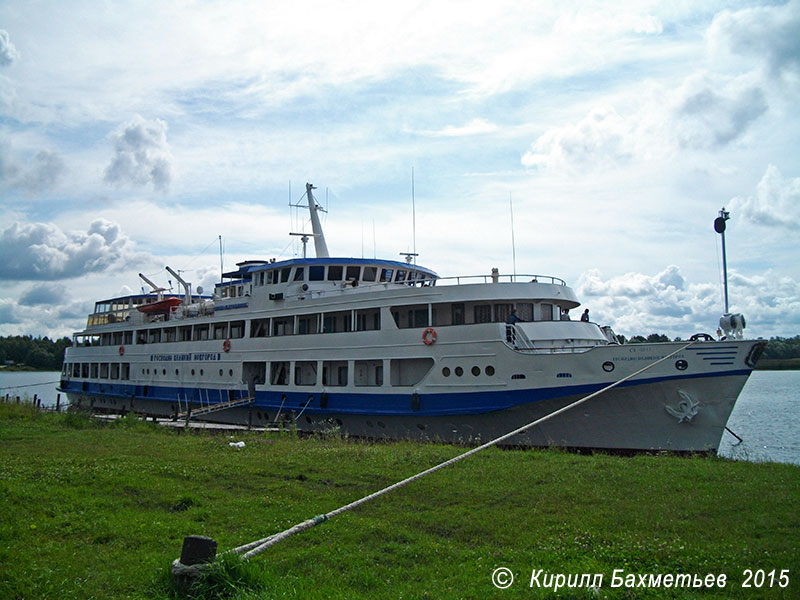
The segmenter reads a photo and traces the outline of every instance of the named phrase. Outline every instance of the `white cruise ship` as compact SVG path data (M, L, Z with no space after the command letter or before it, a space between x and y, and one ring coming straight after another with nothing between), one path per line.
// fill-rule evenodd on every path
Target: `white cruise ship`
M716 451L733 406L765 343L738 339L712 340L706 335L694 342L620 344L611 329L577 318L579 302L571 288L555 276L491 274L443 279L430 269L401 261L329 257L310 184L306 188L317 258L246 261L224 277L211 296L195 295L184 281L185 295L164 295L162 290L100 301L66 354L60 388L73 404L97 411L267 426L293 426L299 431L339 430L344 434L374 438L436 440L471 444L491 440L618 381L672 353L679 352L645 372L507 441L512 445L631 450Z

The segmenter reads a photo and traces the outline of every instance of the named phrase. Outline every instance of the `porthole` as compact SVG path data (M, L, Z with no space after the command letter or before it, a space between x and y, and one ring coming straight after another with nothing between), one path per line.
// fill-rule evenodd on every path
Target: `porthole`
M178 376L179 374L179 369L176 369L175 371L175 375Z
M612 372L615 368L615 367L614 363L610 361L607 361L602 364L603 371L608 372Z
M486 367L485 371L486 375L490 376L494 376L495 372L495 368L492 366L490 365Z
M461 377L463 374L463 370L460 366L455 368L455 372L456 376Z
M194 376L195 374L195 369L192 369L191 371L191 375Z
M481 372L480 368L477 366L473 366L471 370L473 376L479 376Z
M223 369L219 369L219 376L223 376Z
M204 370L202 369L200 369L200 375L203 376L204 374Z
M164 369L166 368L162 369L162 375L166 376L166 369Z
M442 370L442 375L445 377L449 377L451 373L450 368L448 367L444 367Z
M676 369L680 370L681 371L686 370L688 367L688 363L685 359L681 359L676 361L675 365Z
M231 368L229 371L229 376L233 377L231 376L233 376L233 371Z

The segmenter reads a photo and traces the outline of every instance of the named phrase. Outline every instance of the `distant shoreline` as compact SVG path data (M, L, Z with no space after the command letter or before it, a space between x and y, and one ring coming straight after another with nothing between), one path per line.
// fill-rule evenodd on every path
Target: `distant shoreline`
M757 362L756 370L800 370L800 358L778 359L762 359Z

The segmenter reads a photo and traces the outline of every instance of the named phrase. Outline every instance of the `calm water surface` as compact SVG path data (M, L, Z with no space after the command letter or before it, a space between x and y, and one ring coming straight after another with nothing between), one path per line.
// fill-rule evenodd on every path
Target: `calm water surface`
M730 433L724 432L719 451L719 455L739 460L784 462L800 464L800 371L757 371L752 373L729 419L728 427L744 440L740 445ZM56 387L61 372L11 373L0 372L0 394L32 398L36 393L44 406L55 406L57 394ZM66 405L66 396L62 394L61 405Z

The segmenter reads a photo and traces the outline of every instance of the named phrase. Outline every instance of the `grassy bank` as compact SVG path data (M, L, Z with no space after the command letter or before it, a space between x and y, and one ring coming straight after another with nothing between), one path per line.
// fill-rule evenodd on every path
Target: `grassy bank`
M546 590L529 587L532 569L552 574L603 573L602 589L561 591L557 597L599 598L795 598L800 593L799 518L800 468L791 465L742 463L709 458L582 456L557 451L489 450L288 540L250 561L245 583L234 587L232 598L550 598ZM333 438L296 439L291 436L237 435L247 446L230 448L228 436L168 431L128 418L104 425L79 415L41 414L16 405L0 405L0 598L170 598L168 566L179 555L183 536L196 533L216 538L222 551L279 531L310 517L333 509L464 451L452 446L404 443L376 444ZM726 574L726 589L610 588L614 569L637 574ZM789 587L742 588L744 569L789 570ZM496 590L490 578L497 567L508 567L516 578L510 589Z

